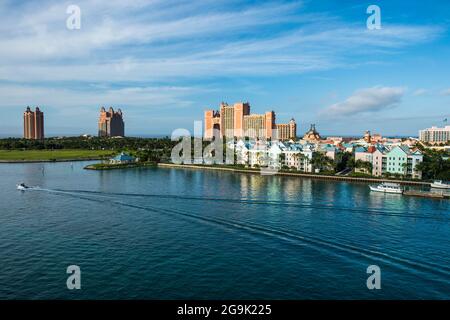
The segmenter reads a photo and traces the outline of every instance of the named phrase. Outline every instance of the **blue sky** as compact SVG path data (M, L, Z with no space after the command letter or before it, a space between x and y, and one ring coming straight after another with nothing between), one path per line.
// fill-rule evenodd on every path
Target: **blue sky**
M0 135L20 135L22 131L22 112L27 105L39 106L45 111L46 135L96 133L98 113L101 106L120 107L124 113L127 135L146 135L169 134L176 128L192 129L194 120L201 120L205 109L218 107L220 102L249 101L255 114L274 109L278 123L286 122L293 116L299 124L299 133L304 133L313 122L323 135L348 135L361 134L366 130L387 135L417 135L418 129L441 124L443 119L450 117L450 1L440 1L271 1L202 0L198 1L145 0L129 1L114 0L74 1L7 1L0 2ZM66 9L72 3L81 8L81 30L66 29ZM366 28L367 6L375 4L381 8L381 30L370 30Z

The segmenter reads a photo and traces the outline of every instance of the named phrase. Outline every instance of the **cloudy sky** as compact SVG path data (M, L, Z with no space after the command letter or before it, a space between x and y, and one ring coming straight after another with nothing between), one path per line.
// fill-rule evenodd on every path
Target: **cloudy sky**
M45 111L46 135L96 133L98 112L101 105L123 108L127 135L146 135L169 134L176 128L192 129L194 120L202 120L204 109L217 107L220 102L249 101L255 114L274 109L279 124L294 117L300 125L299 132L303 133L312 122L323 135L341 135L361 134L366 129L388 135L417 135L418 129L441 124L450 113L450 2L445 0L428 2L416 1L315 1L263 1L207 0L191 1L153 0L26 1L0 0L0 135L20 135L22 131L22 112L27 105L39 106ZM376 3L381 9L381 30L368 30L366 7ZM68 5L77 5L81 11L81 29L71 30L66 27Z

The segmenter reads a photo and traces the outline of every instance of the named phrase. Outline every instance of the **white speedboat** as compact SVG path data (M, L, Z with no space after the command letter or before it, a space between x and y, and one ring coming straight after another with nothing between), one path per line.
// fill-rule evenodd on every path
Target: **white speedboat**
M401 194L403 193L403 190L399 184L395 183L390 183L384 182L380 184L375 186L370 185L369 187L371 191L388 193Z
M432 188L446 189L450 189L450 184L448 182L444 182L440 180L435 180L434 182L430 184Z
M23 183L22 183L18 185L17 186L17 190L24 191L30 188Z

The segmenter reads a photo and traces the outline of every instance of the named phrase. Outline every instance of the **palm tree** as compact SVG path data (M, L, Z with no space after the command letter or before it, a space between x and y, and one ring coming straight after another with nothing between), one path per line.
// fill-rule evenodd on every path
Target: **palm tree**
M312 157L312 158L311 162L314 168L314 169L318 169L321 170L326 167L330 163L329 158L322 153L318 152L315 152Z
M402 166L404 176L407 176L408 163L407 162L403 162L401 166Z

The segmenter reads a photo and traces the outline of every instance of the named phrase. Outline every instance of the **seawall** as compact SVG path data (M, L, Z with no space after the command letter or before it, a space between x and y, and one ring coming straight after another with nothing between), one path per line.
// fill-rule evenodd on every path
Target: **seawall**
M352 177L344 176L322 175L318 174L287 172L277 172L272 175L282 176L301 177L307 178L327 180L342 181L359 182L368 183L377 183L384 182L397 183L402 185L421 186L429 186L429 183L421 181L404 180L400 180L377 178ZM166 168L173 168L205 170L227 171L230 172L250 174L261 174L261 171L257 169L240 169L221 167L216 166L196 165L168 164L170 163L159 163L157 167Z

